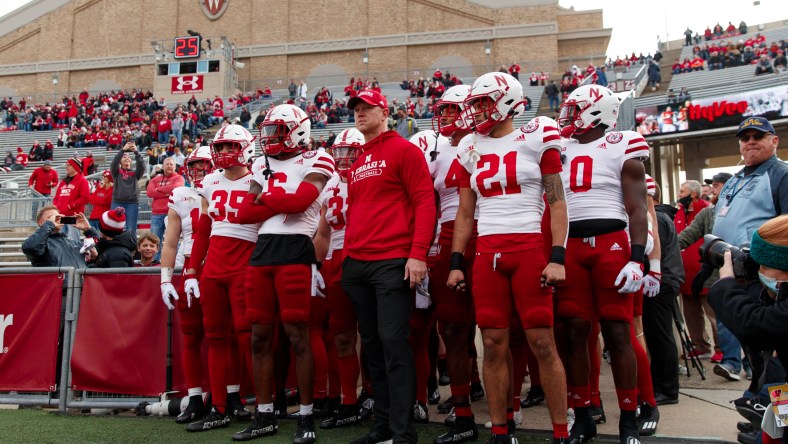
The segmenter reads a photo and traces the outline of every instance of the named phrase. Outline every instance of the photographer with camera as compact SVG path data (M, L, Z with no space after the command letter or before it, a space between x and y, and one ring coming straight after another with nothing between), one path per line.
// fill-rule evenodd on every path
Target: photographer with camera
M718 202L715 208L715 218L712 234L734 245L740 245L749 241L755 230L765 222L788 211L788 164L779 160L776 156L779 139L771 123L763 117L749 117L740 124L736 135L739 141L739 147L745 167L728 180L720 192ZM738 381L742 365L740 344L734 335L718 319L718 334L723 355L722 362L714 366L714 373L729 380Z
M703 253L706 259L716 264L724 262L720 270L720 280L711 287L708 298L718 317L745 346L752 350L775 352L784 369L788 362L788 314L788 242L788 215L782 215L768 221L753 233L748 258L745 250L740 250L715 239L704 245ZM736 279L751 278L756 274L758 279L746 287ZM788 434L783 434L782 443L788 443ZM772 379L765 375L760 382ZM765 436L761 442L769 442ZM757 298L752 297L757 291Z

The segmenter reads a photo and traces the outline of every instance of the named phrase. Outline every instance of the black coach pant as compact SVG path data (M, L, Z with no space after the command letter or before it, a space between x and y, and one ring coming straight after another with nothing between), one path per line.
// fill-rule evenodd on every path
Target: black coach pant
M646 343L651 357L651 367L652 383L655 394L659 393L671 398L677 398L679 393L678 356L678 352L674 336L674 323L673 312L676 301L677 290L663 285L659 293L654 298L644 297L643 306L643 326Z
M372 428L375 433L386 437L391 435L394 442L417 443L418 437L413 424L413 409L415 402L415 368L412 350L408 342L410 331L410 317L414 297L408 281L403 279L406 258L375 261L360 261L349 257L343 262L342 286L354 305L365 352L375 400L374 407L375 421Z

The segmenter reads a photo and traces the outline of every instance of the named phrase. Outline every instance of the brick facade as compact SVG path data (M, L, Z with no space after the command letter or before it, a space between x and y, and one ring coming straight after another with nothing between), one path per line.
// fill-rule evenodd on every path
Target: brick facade
M602 11L571 11L554 4L495 9L469 2L449 0L372 0L347 2L357 7L338 7L336 0L294 0L274 2L262 0L232 0L222 17L213 22L203 14L197 0L148 1L144 0L75 0L0 38L0 65L8 65L129 55L152 54L151 40L168 40L191 29L212 37L224 35L239 48L253 45L354 38L358 37L557 22L559 32L602 29ZM609 38L561 41L558 34L550 33L532 37L520 37L491 40L491 55L485 55L485 41L369 48L369 65L362 63L363 49L309 54L279 55L239 59L247 65L237 73L242 86L261 86L265 82L275 89L285 87L290 78L306 78L318 65L331 64L341 67L348 77L365 74L376 75L380 81L399 81L417 71L427 77L441 57L454 56L471 64L466 69L477 75L518 60L524 71L564 71L559 59L605 53ZM59 72L58 93L77 92L105 80L113 81L125 88L153 88L154 64L131 67ZM53 94L52 71L35 74L0 75L0 88L9 88L23 95Z

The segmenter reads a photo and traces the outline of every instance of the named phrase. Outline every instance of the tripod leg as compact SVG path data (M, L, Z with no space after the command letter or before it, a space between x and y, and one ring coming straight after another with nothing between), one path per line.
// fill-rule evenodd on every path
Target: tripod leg
M673 309L673 316L682 344L684 364L687 369L687 377L691 377L690 370L690 361L692 362L692 366L696 368L701 374L702 378L705 379L700 368L697 367L695 360L696 359L693 345L686 330L683 325L681 314L676 300L674 298Z

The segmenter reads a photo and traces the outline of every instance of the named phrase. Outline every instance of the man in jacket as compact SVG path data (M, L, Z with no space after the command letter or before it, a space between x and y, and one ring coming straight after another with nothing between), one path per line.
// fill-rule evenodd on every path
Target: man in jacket
M720 192L718 204L715 208L715 220L712 234L723 239L730 244L738 246L750 241L754 231L766 221L782 214L788 213L788 164L780 160L776 156L779 140L773 127L767 119L762 117L748 117L740 124L736 135L745 167L734 175L724 186ZM741 347L735 336L723 325L718 321L718 333L723 354L723 361L714 367L715 374L729 380L740 380L741 362Z
M35 169L32 173L29 179L28 186L33 188L37 192L42 195L47 197L51 195L52 188L57 186L59 179L57 172L51 167L51 161L48 160L43 162L42 166Z
M95 248L87 248L82 252L83 244L66 236L62 231L64 225L60 222L63 216L55 205L49 205L40 209L36 217L39 228L22 244L22 250L26 257L30 260L33 267L64 267L87 268L85 252L89 252L94 259L97 254ZM97 238L98 234L92 229L84 215L79 214L74 228L84 232L86 238Z
M657 219L656 223L661 247L660 269L662 274L659 293L655 297L643 298L643 325L645 338L651 358L651 373L655 399L659 405L676 403L678 399L679 383L678 376L678 352L673 333L673 315L680 286L684 281L684 271L680 254L676 239L676 233L673 223L674 208L659 203L660 189L657 184L655 195L651 197L654 201Z
M393 131L386 131L389 111L385 96L373 90L364 90L348 101L348 108L353 110L356 128L364 135L366 143L362 147L363 152L350 171L348 187L348 211L342 284L354 306L363 343L366 351L369 371L375 396L375 421L369 434L355 441L359 443L384 441L393 438L394 442L417 442L418 438L413 423L413 407L415 403L415 378L413 353L407 339L410 333L409 322L414 299L413 290L416 285L421 285L427 274L426 256L434 234L436 215L433 186L424 155L419 148L405 140Z
M85 206L89 201L90 189L87 181L81 172L83 167L82 161L76 158L73 158L66 161L66 176L59 184L52 202L63 216L72 216L85 212ZM75 240L79 241L79 232L73 227L65 225L61 231L68 236Z
M420 131L415 120L407 115L407 107L403 104L398 107L397 112L397 119L395 125L396 132L405 139L409 139L413 135Z
M684 269L685 281L680 290L685 312L687 326L697 357L707 359L712 357L712 350L705 333L703 315L703 308L707 304L705 300L707 293L703 288L697 295L692 291L691 285L700 268L699 249L703 242L702 237L690 245L683 247L681 253ZM692 223L700 211L711 205L710 203L701 199L702 189L701 184L694 180L688 180L681 184L678 196L678 210L674 218L675 231L679 234ZM715 354L719 350L714 350Z
M176 163L174 157L169 157L164 160L162 174L155 176L149 181L146 192L147 196L153 199L151 207L151 230L159 239L164 240L165 222L168 210L168 201L174 189L185 185L184 177L176 172ZM161 253L157 253L155 260L159 260Z
M711 266L704 263L692 279L687 276L683 287L690 285L690 297L683 300L684 315L691 339L696 350L711 350L706 332L705 317L711 324L715 351L711 359L714 363L721 362L722 356L717 329L716 317L712 308L708 303L706 291L719 277L717 270ZM714 221L714 206L718 200L721 187L733 176L729 173L721 172L706 180L707 184L711 185L710 201L711 205L704 208L697 213L691 223L682 230L678 235L679 248L686 249L692 245L703 241L703 237L707 234L711 234Z

